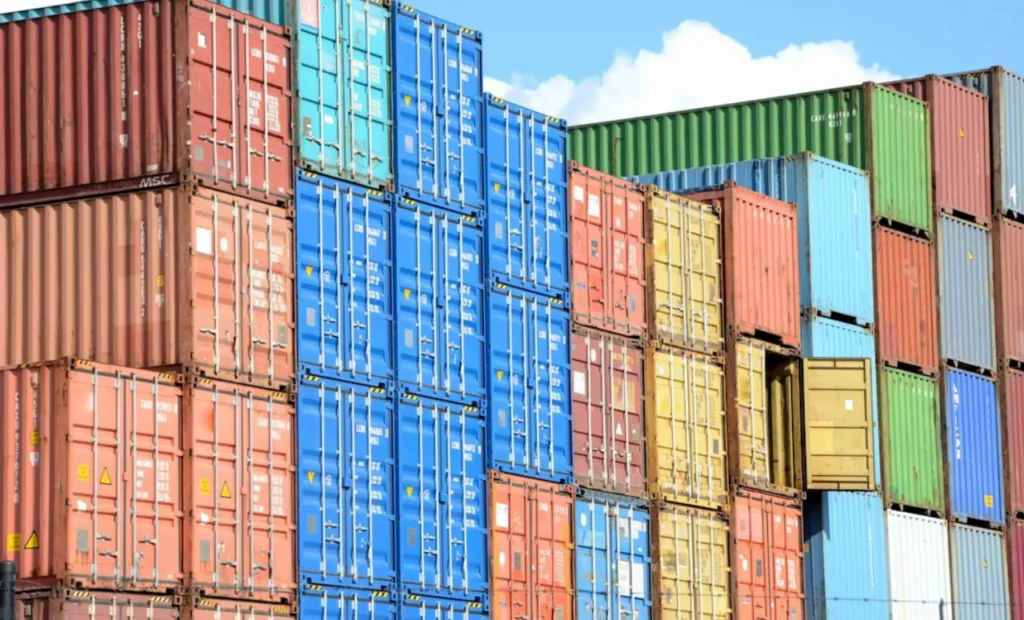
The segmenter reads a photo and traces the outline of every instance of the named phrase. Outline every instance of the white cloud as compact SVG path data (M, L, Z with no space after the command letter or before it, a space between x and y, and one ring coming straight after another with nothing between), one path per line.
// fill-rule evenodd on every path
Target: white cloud
M852 42L834 41L790 45L771 56L754 57L745 46L705 22L685 21L662 36L662 50L655 52L643 50L634 56L619 55L602 75L577 82L559 74L540 81L517 75L508 82L485 77L485 88L496 95L548 114L564 118L575 124L593 122L722 104L849 85L867 81L884 81L898 78L877 65L863 66Z

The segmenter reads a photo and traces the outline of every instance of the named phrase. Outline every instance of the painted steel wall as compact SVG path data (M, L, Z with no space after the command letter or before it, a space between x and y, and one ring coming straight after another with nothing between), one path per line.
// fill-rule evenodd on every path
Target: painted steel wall
M353 381L378 383L393 377L394 303L392 285L395 251L392 226L394 213L390 195L316 174L299 171L296 184L295 225L298 359L301 373Z
M955 524L951 528L951 556L953 595L953 616L958 620L1010 620L1010 605L1004 534L979 528Z
M588 491L575 500L575 543L577 618L631 618L635 620L648 620L652 614L650 534L650 514L647 502Z
M1006 453L1008 461L1008 476L1006 489L1008 496L1009 513L1015 517L1024 516L1024 372L1016 369L1006 369L999 377L1005 396L1005 413Z
M942 451L942 435L939 411L939 394L936 380L909 372L882 367L880 379L882 458L884 469L884 495L888 505L895 505L901 509L911 507L933 511L940 514L945 514L945 475Z
M945 397L944 408L946 417L949 475L952 516L960 521L970 519L1002 525L1005 521L1003 486L1003 449L995 382L985 377L964 371L948 369L944 373Z
M560 482L571 482L573 473L570 368L571 364L569 312L555 299L495 284L488 295L489 313L488 370L489 374L488 429L490 440L488 454L490 467L506 472Z
M397 575L396 550L395 445L393 439L396 426L394 398L383 389L310 377L299 382L297 398L297 427L299 534L298 539L299 574L301 582L340 587L372 588L394 584Z
M997 334L999 341L996 346L998 354L1002 361L1024 362L1024 224L1017 222L1005 217L999 217L995 223L993 236L995 255L993 261L995 279Z
M568 293L570 289L568 178L566 123L505 101L492 95L486 95L486 218L490 227L488 254L490 272L501 282L541 292L554 291Z
M400 603L401 619L407 620L484 620L490 616L481 604L466 601L431 597L421 597L417 595L406 595Z
M326 618L333 618L351 620L397 620L399 616L398 604L393 595L386 591L375 591L359 589L349 589L327 588L307 584L301 595L297 616L299 620L322 620Z
M482 37L478 32L421 12L409 6L396 3L393 7L394 49L394 101L396 186L399 194L439 207L453 209L465 214L479 215L484 203L484 106L482 60Z
M658 502L652 506L652 579L655 589L654 597L655 613L660 618L689 618L693 620L727 620L730 616L731 604L728 560L729 556L729 524L719 513L700 509L681 506L667 502Z
M939 268L941 357L945 360L972 368L991 372L995 370L996 356L992 252L991 237L988 231L974 224L943 215L939 218L938 264Z
M951 568L949 550L948 525L944 520L889 509L886 514L890 593L892 598L891 615L892 620L952 620Z
M1021 620L1024 616L1024 605L1020 604L1024 595L1024 522L1014 518L1008 523L1007 536L1007 558L1012 620Z
M485 369L485 278L483 230L451 212L408 199L396 200L394 241L395 263L394 294L397 330L396 347L397 379L417 393L479 405L486 393Z
M296 0L296 72L298 99L296 126L299 130L297 164L304 168L376 188L390 189L393 181L392 158L393 124L391 14L383 0Z
M293 613L294 606L289 604L278 604L256 603L248 601L230 600L224 600L209 598L193 598L182 605L182 615L190 620L220 620L224 618L248 618L256 620L280 618Z
M14 601L14 613L16 618L45 618L49 620L68 620L112 618L120 614L124 617L145 617L152 620L176 620L182 617L180 608L175 603L174 597L164 594L159 595L67 589L53 593L49 591L22 593Z
M0 24L46 17L52 17L72 13L79 11L99 9L126 4L133 2L139 2L144 0L83 0L77 1L65 0L45 6L17 11L0 13Z
M733 594L734 617L738 620L753 620L773 618L784 618L788 620L802 620L805 616L803 562L803 517L801 503L797 500L737 487L734 492L731 526L731 570L734 589Z

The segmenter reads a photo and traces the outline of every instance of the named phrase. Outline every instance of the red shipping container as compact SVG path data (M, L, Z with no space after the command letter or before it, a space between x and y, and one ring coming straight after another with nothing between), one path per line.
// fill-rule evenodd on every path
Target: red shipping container
M629 336L647 337L646 304L646 230L645 197L639 186L619 178L604 174L572 162L570 176L572 213L571 235L572 253L572 298L573 318L577 323Z
M1024 364L1024 224L1005 217L998 217L995 224L994 249L996 256L994 263L996 285L998 353L1001 360L1018 367Z
M739 620L802 620L804 616L803 532L802 504L797 500L737 487L734 494L732 522L732 571L736 600L735 617Z
M687 198L720 207L723 219L726 325L740 333L795 348L800 348L800 286L799 279L797 209L795 204L782 202L728 182L719 190L687 194Z
M0 25L0 65L4 70L4 96L0 98L0 143L5 150L0 165L0 206L58 201L82 196L195 181L246 196L284 204L292 193L294 172L292 160L290 39L288 30L203 0L151 0L144 2L76 12Z
M186 620L260 620L272 618L292 618L296 615L294 606L257 603L246 601L199 598L187 602L182 607L182 617Z
M584 487L640 497L644 496L647 487L646 468L646 436L643 393L644 387L644 357L642 348L621 337L578 327L572 337L573 404L572 408L574 469L578 484Z
M574 585L573 491L572 487L491 471L489 481L491 515L491 617L495 620L516 620L523 617L538 620L571 620L576 617Z
M938 361L938 347L935 249L933 243L881 226L875 226L874 233L878 355L882 363L891 367L902 368L930 376L936 376Z
M1008 565L1009 569L1008 573L1011 605L1011 620L1024 620L1024 607L1021 603L1024 599L1024 521L1013 518L1008 522L1007 527Z
M1004 399L1000 404L1003 409L1006 438L1005 452L1007 460L1008 477L1007 500L1010 514L1015 517L1024 518L1024 371L1016 369L1004 369L999 382Z
M178 596L63 589L47 590L19 594L15 602L15 617L27 620L117 620L137 618L151 620L177 620L182 617Z

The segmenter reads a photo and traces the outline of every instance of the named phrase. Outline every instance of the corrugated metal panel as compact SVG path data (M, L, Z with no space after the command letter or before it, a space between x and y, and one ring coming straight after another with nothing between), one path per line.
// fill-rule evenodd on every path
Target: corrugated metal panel
M505 101L488 94L486 102L486 216L490 229L488 255L490 271L502 282L543 292L550 290L568 293L570 289L568 179L566 123Z
M655 589L655 616L663 619L682 618L693 620L726 620L730 617L731 605L728 554L729 523L717 513L700 509L680 506L665 502L658 502L652 506L652 579Z
M886 512L890 589L892 599L891 620L952 620L951 571L949 549L948 526L944 520L890 510Z
M405 198L398 201L395 211L395 300L397 329L396 350L398 379L415 392L479 405L486 393L484 373L485 361L485 279L483 230L453 213Z
M392 227L393 208L390 195L316 174L299 171L295 197L298 359L302 373L348 380L378 383L393 376L393 338L394 308L392 284L395 251Z
M390 12L383 0L299 0L295 3L298 14L295 38L297 42L296 67L298 102L296 120L299 163L302 167L373 187L390 189L392 182L392 145L393 131L391 34Z
M0 24L61 15L87 10L93 10L137 2L145 0L82 0L78 1L66 0L62 2L50 2L47 6L17 11L0 13Z
M941 336L941 358L974 369L994 372L996 360L994 321L994 301L991 236L988 231L974 224L942 215L939 219L938 264L939 268Z
M484 205L484 104L482 62L482 37L478 32L421 12L407 5L395 3L394 12L395 167L397 193L434 205L473 215L478 215Z
M651 592L650 513L646 502L586 491L586 494L576 500L575 542L577 618L630 618L634 620L648 620L651 616L652 596Z
M401 601L401 619L406 620L486 620L489 616L486 606L472 602L432 597L422 597L415 595L408 595ZM350 616L341 615L347 620ZM366 620L378 620L374 617Z
M939 398L937 382L931 378L890 368L881 368L881 401L882 459L885 471L884 493L887 505L892 505L930 510L941 514L945 512L945 478L942 451L942 438L939 414Z
M486 432L483 420L462 405L406 394L398 398L398 426L391 434L396 440L397 480L399 577L403 587L407 592L485 602L489 588L488 549L487 510L487 479L485 458Z
M334 618L350 620L398 620L398 606L392 595L385 591L327 588L317 585L308 584L301 594L298 612L298 620L322 620L326 618Z
M496 285L489 292L489 371L488 426L491 441L488 452L490 466L501 471L559 482L571 482L573 471L570 378L570 315L556 299Z
M824 492L810 495L804 506L806 606L808 620L862 620L866 618L886 618L889 610L889 579L886 552L886 533L881 500L877 494L850 492Z
M1024 616L1024 607L1021 603L1024 598L1024 521L1013 519L1009 524L1007 532L1007 547L1010 597L1011 605L1011 616L1013 620L1021 620Z
M997 352L1002 360L1017 365L1024 361L1024 224L1017 222L1005 217L1001 217L996 220L993 237L995 256L993 260L995 278L997 334L1000 340L997 344Z
M298 539L300 581L336 586L369 588L394 584L396 577L395 503L394 400L384 389L321 379L309 383L305 379L299 382L297 401L297 426L299 533Z
M737 488L734 493L731 531L734 614L735 620L766 620L780 617L789 620L803 620L805 616L803 549L803 523L802 506L798 500Z
M1004 536L1000 533L973 527L955 524L952 527L951 543L953 598L953 616L958 620L1010 620L1010 605Z
M1024 515L1024 372L1014 369L1007 369L999 377L1005 396L1006 453L1008 460L1007 499L1010 514L1016 518ZM1024 569L1024 560L1021 567Z
M280 617L291 612L294 606L279 603L275 604L254 602L239 600L225 600L203 597L195 597L182 604L183 615L190 620L220 620L224 618L236 618L267 619ZM116 615L119 610L115 610L113 615Z
M774 453L771 438L772 424L768 408L766 345L754 339L737 339L729 352L736 359L732 364L735 374L735 413L736 441L731 444L738 453L732 457L739 462L737 476L741 482L759 487L772 483L772 464L777 461L789 462L797 455L779 455ZM727 362L725 372L731 371ZM727 403L727 407L731 407L733 403ZM731 412L727 411L727 420Z
M67 620L71 618L110 618L121 614L127 617L136 617L143 616L151 620L177 620L182 617L182 608L175 604L175 598L167 595L137 594L122 592L94 591L75 589L57 589L53 592L42 594L35 592L22 593L13 601L15 618L45 618L55 620Z
M968 519L997 524L1004 524L1003 463L1001 426L996 398L996 384L991 379L968 372L949 369L944 372L946 426L948 430L947 440L952 517L963 520Z

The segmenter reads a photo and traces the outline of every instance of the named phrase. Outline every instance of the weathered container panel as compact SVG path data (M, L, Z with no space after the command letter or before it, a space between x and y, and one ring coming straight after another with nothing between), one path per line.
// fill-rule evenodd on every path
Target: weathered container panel
M1008 369L1000 375L1001 387L1005 394L1005 413L1006 453L1008 461L1007 498L1010 513L1016 517L1024 516L1024 372L1014 369Z
M1011 620L1021 620L1024 616L1024 605L1019 604L1024 596L1024 521L1014 519L1009 522L1007 532L1007 556L1009 587L1009 592L1011 603Z
M82 0L76 1L68 0L58 1L42 6L16 11L0 13L0 24L44 17L52 17L85 10L92 10L128 4L132 2L140 2L145 0Z
M886 516L890 593L892 599L891 620L952 620L951 570L949 548L948 525L944 520L888 509Z
M938 261L939 271L941 336L940 353L943 360L988 372L995 371L996 357L994 299L991 237L989 231L974 224L943 215L939 218Z
M352 620L397 620L399 616L398 603L390 592L382 590L346 589L307 584L301 595L298 613L298 620L322 620L326 618Z
M882 447L882 459L884 466L884 494L887 505L894 505L900 508L910 507L932 511L941 514L945 512L945 483L938 387L935 379L896 369L882 368L880 380Z
M1017 366L1024 362L1024 225L1007 217L999 217L995 223L993 237L995 254L993 261L995 280L997 334L999 338L997 345L997 352L1002 361Z
M253 620L294 617L294 604L273 604L253 602L246 600L227 600L195 597L190 599L184 599L181 609L183 617L189 620L221 620L225 618L243 618Z
M1003 533L957 524L951 527L951 557L953 596L952 615L958 620L1009 620L1011 606L1009 597L1005 539Z
M1003 448L995 382L983 376L963 371L949 369L944 372L946 419L950 493L952 516L959 520L974 520L1000 525L1005 522L1003 484Z
M44 618L48 620L104 620L118 617L118 613L127 618L142 617L152 620L177 620L183 617L180 608L176 603L175 597L164 594L159 595L118 592L109 592L69 589L52 592L48 590L22 593L14 600L14 613L16 618Z
M434 597L422 597L418 595L407 595L402 599L400 607L402 620L485 620L490 617L487 609L482 604L456 599L445 599Z
M801 503L797 500L737 487L734 494L731 524L733 603L733 615L738 620L757 620L783 617L787 620L801 620L805 617L803 545L803 516Z
M672 618L689 618L693 620L728 620L732 608L729 575L729 523L716 512L676 505L668 502L656 502L652 508L652 579L655 589L654 603L657 616L665 620Z

